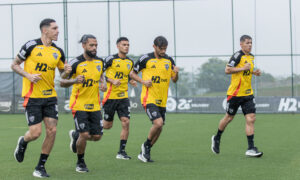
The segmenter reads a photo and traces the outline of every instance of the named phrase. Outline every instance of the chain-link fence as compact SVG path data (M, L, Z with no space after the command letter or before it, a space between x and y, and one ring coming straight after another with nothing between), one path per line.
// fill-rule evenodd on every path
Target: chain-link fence
M239 42L239 37L244 34L248 34L253 37L253 47L252 52L255 56L255 66L263 71L262 76L253 79L253 86L256 97L275 97L279 98L276 102L286 103L286 110L291 109L295 100L296 112L300 106L297 99L300 95L300 41L300 10L300 2L296 0L191 0L93 0L86 1L68 0L59 1L55 0L48 0L48 2L37 0L24 1L20 0L10 1L6 4L5 0L0 3L1 30L0 37L1 41L0 66L1 75L0 96L0 112L8 112L13 113L22 111L21 85L22 80L20 76L11 72L10 65L12 60L25 42L40 37L39 26L40 21L47 17L55 19L59 26L60 33L57 45L63 48L68 60L82 53L82 49L78 41L82 35L87 33L96 35L99 43L98 56L104 57L117 52L115 42L119 36L127 36L130 41L130 56L135 60L141 55L153 51L152 45L155 37L159 35L165 36L169 42L167 53L175 59L176 63L180 68L180 78L177 84L171 84L169 92L170 100L168 104L170 110L180 112L184 111L189 112L224 112L214 108L218 103L221 108L230 80L230 76L224 73L225 66L231 55L240 49ZM69 89L60 88L58 82L56 88L62 105L60 105L61 110L67 109L67 103L70 93ZM129 88L129 94L133 100L131 104L133 108L137 107L141 109L139 101L140 88ZM269 107L273 104L269 101ZM60 79L56 78L56 82Z

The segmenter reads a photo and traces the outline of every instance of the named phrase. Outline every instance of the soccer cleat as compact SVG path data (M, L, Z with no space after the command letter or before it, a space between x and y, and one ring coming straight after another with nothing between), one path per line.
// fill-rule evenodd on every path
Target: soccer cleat
M141 148L141 152L138 156L138 159L142 161L143 162L153 162L155 161L151 160L151 158L150 154L151 148L146 146L143 144L142 144Z
M253 157L261 157L263 154L263 152L259 152L257 148L258 147L254 147L252 148L247 150L245 154L246 156Z
M25 146L20 143L23 141L24 141L24 136L20 136L18 140L16 150L15 148L14 156L16 160L20 163L23 162L24 156L26 149L27 145L25 145Z
M38 166L40 167L36 167L33 173L33 176L35 177L42 178L46 178L51 176L48 174L47 173L44 166Z
M84 161L77 163L76 166L76 171L82 173L84 173L89 172L89 171Z
M70 143L70 150L75 153L77 152L76 143L79 136L78 132L77 132L74 130L70 130L69 132L69 136L71 140Z
M220 144L220 140L216 140L214 134L211 139L212 142L211 147L212 152L216 154L219 154L220 150L219 148Z
M130 155L129 157L125 151L121 151L123 152L118 152L117 157L116 155L116 159L130 160L131 159Z

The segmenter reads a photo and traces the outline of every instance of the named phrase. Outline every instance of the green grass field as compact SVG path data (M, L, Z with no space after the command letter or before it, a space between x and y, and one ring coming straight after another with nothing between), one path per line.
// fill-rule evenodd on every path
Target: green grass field
M244 157L247 146L247 140L244 132L245 122L242 115L237 115L236 119L230 124L223 135L221 145L221 153L217 156L210 151L211 137L216 131L219 120L223 115L207 114L167 114L167 121L161 136L151 152L155 163L142 163L137 158L142 143L145 139L151 124L145 114L132 114L130 135L126 150L134 159L127 161L115 159L119 144L120 123L116 119L114 126L111 130L104 131L104 135L100 142L88 142L85 158L90 172L85 174L75 172L76 155L70 151L68 132L74 125L71 114L60 114L55 145L46 165L47 170L52 179L134 179L140 180L147 179L175 179L232 180L295 180L300 178L300 143L299 139L300 115L284 114L257 115L255 142L256 146L265 153L260 159ZM29 143L23 163L16 163L13 154L18 137L24 134L27 129L25 115L0 115L0 179L33 179L32 172L38 160L44 134L36 141Z

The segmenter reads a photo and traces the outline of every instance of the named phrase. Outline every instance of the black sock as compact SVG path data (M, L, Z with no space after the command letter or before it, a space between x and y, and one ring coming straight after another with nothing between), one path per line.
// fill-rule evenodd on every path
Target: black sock
M24 139L24 136L20 142L21 145L25 147L27 146L28 142L27 143Z
M254 147L254 133L253 135L247 136L248 144L248 149L250 149Z
M150 148L152 147L151 142L151 140L147 138L147 139L144 144L146 144L144 145Z
M46 162L49 155L47 154L41 154L40 157L39 162L37 166L39 167L44 166Z
M223 130L222 132L219 128L218 131L215 137L215 140L220 140L221 136L223 132Z
M84 160L84 153L82 154L77 154L78 159L78 163L85 161Z
M128 140L120 140L120 147L119 152L124 152L125 150L126 145L127 141Z

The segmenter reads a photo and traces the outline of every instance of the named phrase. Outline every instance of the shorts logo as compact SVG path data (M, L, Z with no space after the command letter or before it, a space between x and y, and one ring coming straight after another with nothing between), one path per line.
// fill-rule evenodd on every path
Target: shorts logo
M29 120L31 123L34 122L35 118L34 116L30 116L29 119Z
M156 117L157 116L157 112L155 111L151 113L153 117Z
M109 117L109 115L108 114L104 114L104 119L108 119Z
M99 72L101 71L101 67L102 66L98 65L96 67Z
M54 53L52 54L56 61L57 57L58 59L58 54L56 53Z
M80 123L79 125L80 129L84 129L85 125L84 123Z
M233 113L233 109L231 108L228 109L229 113Z

